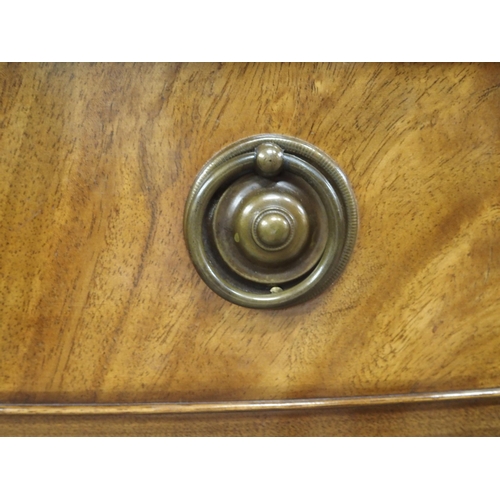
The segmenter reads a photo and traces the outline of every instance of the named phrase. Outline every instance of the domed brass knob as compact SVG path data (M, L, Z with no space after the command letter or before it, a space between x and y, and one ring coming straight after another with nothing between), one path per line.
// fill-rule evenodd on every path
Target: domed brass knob
M276 209L271 208L263 211L256 219L253 226L253 233L254 241L265 250L276 251L288 246L291 236L294 232L295 222L291 218L289 213Z
M206 164L196 179L186 204L184 227L186 242L193 261L200 275L211 288L226 299L243 306L261 308L276 308L301 302L318 294L340 274L346 265L354 246L358 223L356 202L350 185L338 166L324 153L304 141L279 135L261 135L242 140L220 152Z
M273 143L263 143L255 148L256 154L255 167L258 174L265 176L272 176L276 175L280 172L283 165L283 151L280 147Z

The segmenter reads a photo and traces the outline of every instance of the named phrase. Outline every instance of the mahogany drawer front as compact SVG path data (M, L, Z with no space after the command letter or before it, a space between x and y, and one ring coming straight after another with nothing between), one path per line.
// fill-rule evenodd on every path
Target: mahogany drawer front
M400 394L500 387L500 312L500 65L490 64L8 64L0 66L0 201L2 213L0 232L0 402L4 404L109 404L281 400ZM214 153L237 139L265 132L284 134L310 141L333 157L348 175L359 203L360 231L353 257L341 279L316 299L288 309L269 311L246 309L227 302L209 290L196 273L184 244L182 226L185 200L197 172Z

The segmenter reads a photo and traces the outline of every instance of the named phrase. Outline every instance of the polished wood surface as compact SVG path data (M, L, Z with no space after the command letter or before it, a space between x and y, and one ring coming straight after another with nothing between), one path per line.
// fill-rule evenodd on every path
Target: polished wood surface
M0 65L0 318L0 402L5 403L87 403L208 402L357 396L499 387L500 206L500 65L464 64L267 64L13 65ZM229 304L209 290L195 273L183 242L182 219L185 199L198 170L217 150L238 139L265 131L305 138L331 155L347 173L358 198L361 222L359 240L352 260L339 282L312 302L281 311L254 311Z

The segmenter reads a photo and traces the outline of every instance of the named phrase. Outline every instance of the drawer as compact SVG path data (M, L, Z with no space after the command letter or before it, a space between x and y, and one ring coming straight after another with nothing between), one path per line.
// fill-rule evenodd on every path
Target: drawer
M71 430L79 419L97 434L103 419L145 419L154 430L154 418L168 419L168 433L211 433L213 419L233 421L235 434L362 433L457 434L475 416L465 432L498 434L500 335L500 65L492 64L189 64L7 64L0 66L0 148L2 221L0 231L0 428L17 433L55 421ZM226 145L261 132L283 134L309 141L336 160L350 180L359 206L359 235L351 260L339 280L319 296L300 305L278 310L254 310L229 303L209 289L193 267L183 236L184 207L194 179L207 160ZM261 411L273 411L267 432ZM345 419L358 423L342 426Z

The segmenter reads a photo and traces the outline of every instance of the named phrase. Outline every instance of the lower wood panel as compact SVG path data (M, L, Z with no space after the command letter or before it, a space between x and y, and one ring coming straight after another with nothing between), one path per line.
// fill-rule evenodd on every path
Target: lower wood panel
M228 413L216 414L204 413L189 415L61 415L0 416L0 436L7 436L500 436L500 405L498 401L468 403L460 402L396 405L389 408L379 407L305 411L278 411L251 413Z

